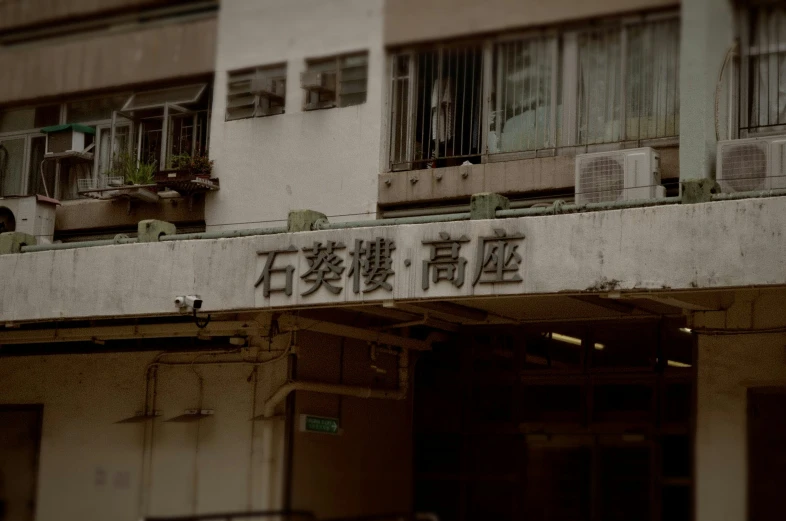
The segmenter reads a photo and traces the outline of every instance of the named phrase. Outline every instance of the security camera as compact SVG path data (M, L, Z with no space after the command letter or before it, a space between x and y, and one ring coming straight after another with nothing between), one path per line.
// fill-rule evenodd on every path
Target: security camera
M189 295L185 296L179 296L175 298L174 302L176 306L182 309L185 308L189 308L195 310L199 310L202 306L203 301L199 296L193 295Z

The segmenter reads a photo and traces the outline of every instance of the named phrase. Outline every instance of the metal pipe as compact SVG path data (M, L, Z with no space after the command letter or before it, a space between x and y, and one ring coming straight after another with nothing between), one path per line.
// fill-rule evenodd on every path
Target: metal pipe
M270 418L274 416L276 406L282 402L292 391L303 391L363 398L398 400L406 399L409 383L409 358L407 349L402 349L399 355L398 374L398 390L379 389L341 384L332 384L300 381L290 382L281 386L264 404L262 418Z
M202 239L211 239L230 238L287 233L288 229L285 227L270 227L272 228L250 229L226 231L207 232L184 234L178 234L160 236L159 241L193 240Z
M656 206L670 204L678 204L682 201L680 197L667 197L659 199L636 200L594 203L576 204L571 203L559 204L559 201L555 202L552 206L520 209L500 210L496 211L496 217L500 218L530 216L539 216L553 214L578 213L580 212L598 210L614 210L639 207Z
M772 190L764 190L744 192L712 194L711 199L712 201L735 200L740 199L753 198L774 197L786 195L786 189L776 189Z
M129 244L138 242L136 238L123 238L119 239L113 239L90 241L81 241L64 243L42 244L30 245L22 246L20 251L23 253L37 252L53 250L61 250L72 249L95 246L100 246L124 244Z
M430 216L408 217L389 219L384 219L369 221L363 221L331 223L321 226L319 230L326 230L356 228L382 226L388 226L410 224L421 224L456 221L469 220L470 216L469 212L457 213Z
M462 213L469 212L470 206L468 203L463 205L457 205L427 208L415 208L396 210L383 211L381 215L383 219L436 215L441 215L447 213ZM510 201L510 208L513 209L530 207L536 204L545 204L550 205L562 198L558 197L545 197L543 198L537 198L522 200Z

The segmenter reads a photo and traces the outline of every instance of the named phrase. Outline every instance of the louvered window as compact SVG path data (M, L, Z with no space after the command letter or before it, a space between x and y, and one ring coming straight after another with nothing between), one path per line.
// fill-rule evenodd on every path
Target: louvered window
M258 67L229 72L228 77L226 120L231 120L280 114L284 113L285 109L286 81L286 64Z

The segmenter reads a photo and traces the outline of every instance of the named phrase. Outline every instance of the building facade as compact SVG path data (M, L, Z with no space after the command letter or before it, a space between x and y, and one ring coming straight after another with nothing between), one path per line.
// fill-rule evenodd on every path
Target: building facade
M11 1L0 8L0 520L137 519L271 511L288 518L424 517L455 521L487 518L541 520L780 520L786 437L784 174L786 8L764 0L493 1L401 0L185 0Z

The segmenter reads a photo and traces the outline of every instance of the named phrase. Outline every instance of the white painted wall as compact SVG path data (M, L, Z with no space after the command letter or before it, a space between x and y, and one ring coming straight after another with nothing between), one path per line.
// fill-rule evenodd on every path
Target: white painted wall
M749 387L786 386L786 333L711 336L700 335L698 345L697 406L695 454L696 476L696 521L744 521L748 519L747 502L747 392ZM695 323L697 327L720 328L763 329L785 326L786 306L783 293L761 293L754 291L736 292L734 303L727 312L698 313Z
M286 222L288 210L308 208L323 212L333 221L375 218L376 212L377 176L379 172L383 91L382 0L279 0L262 2L255 0L224 0L221 5L211 133L210 155L215 161L215 173L221 182L221 191L208 195L205 220L209 231L266 226ZM303 93L298 79L307 59L365 50L369 51L368 92L366 103L358 106L302 112ZM227 70L287 62L286 114L225 122Z
M786 198L778 197L686 205L674 205L566 215L363 228L223 239L178 241L107 246L0 256L0 322L85 317L177 314L172 300L178 295L197 294L205 300L202 312L358 303L391 299L458 298L478 296L621 291L636 292L712 289L758 285L786 285L786 238L782 232ZM265 264L259 250L312 246L314 241L343 241L347 248L338 252L348 268L355 239L371 240L378 235L396 241L393 264L392 292L352 293L346 270L340 283L344 288L338 296L322 288L307 297L301 294L312 285L299 278L307 271L304 253L292 254L296 268L292 297L277 292L265 299L261 286L253 287ZM520 248L522 282L513 284L470 284L477 261L478 237L492 235L494 227L525 235ZM464 234L472 240L461 249L468 262L468 281L460 289L443 281L424 292L421 286L422 261L429 257L429 248L420 241L438 238L441 231L456 237ZM7 329L1 336L15 332Z
M132 521L140 518L140 486L144 424L116 424L144 407L144 370L156 353L139 353L39 356L0 358L0 404L43 404L43 420L39 467L36 517L38 521L78 520L83 521ZM191 366L160 367L157 406L163 413L162 419L156 420L152 460L152 478L149 515L185 515L193 512L195 489L197 493L196 511L200 512L257 509L280 506L280 483L269 479L280 479L283 462L283 422L252 422L253 382L247 382L252 366L225 365L194 368L204 377L204 407L215 409L215 416L197 423L169 423L162 421L182 413L185 408L195 407L198 397L197 380ZM257 395L257 408L285 379L286 361L260 368ZM274 475L267 471L266 437L272 433L275 441L272 452ZM192 360L194 356L186 355L168 360ZM252 459L252 424L254 428L254 454ZM196 444L197 427L199 431L199 449Z

